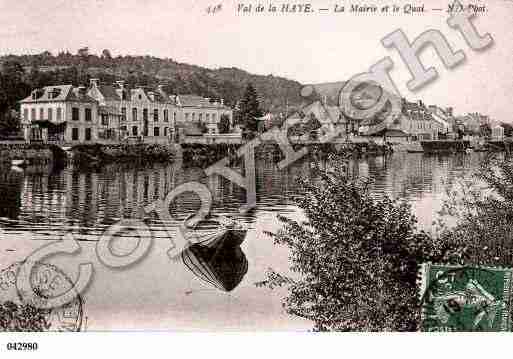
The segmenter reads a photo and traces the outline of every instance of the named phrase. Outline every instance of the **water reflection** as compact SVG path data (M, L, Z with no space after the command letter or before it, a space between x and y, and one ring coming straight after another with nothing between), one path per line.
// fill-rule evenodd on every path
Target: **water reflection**
M23 174L15 170L7 170L3 171L0 171L0 217L15 219L20 216L21 200L21 191L23 183ZM4 203L9 203L9 206L2 204Z
M97 172L82 172L75 168L54 169L50 166L29 167L22 173L7 168L0 171L0 217L7 219L5 226L32 230L47 229L59 231L72 229L81 234L98 234L103 228L123 218L147 219L156 231L163 225L155 218L148 219L142 208L157 199L164 199L167 193L180 184L190 181L197 181L205 184L212 190L215 213L232 215L249 223L255 223L255 213L240 217L237 211L245 201L245 191L230 181L219 176L206 177L204 171L198 168L178 168L172 165L154 165L142 168L114 164L105 167ZM354 160L350 163L350 171L358 176L367 177L372 180L371 189L376 195L387 194L395 198L410 200L428 199L442 192L445 186L478 166L481 157L477 154L459 154L448 156L430 156L422 154L396 154L390 157L376 157ZM313 178L315 173L309 161L300 162L281 170L270 160L258 161L256 170L257 210L276 211L290 211L294 198L301 193L296 180L299 176ZM177 221L195 212L199 205L199 199L192 194L183 194L176 198L170 208ZM321 168L327 164L319 163Z

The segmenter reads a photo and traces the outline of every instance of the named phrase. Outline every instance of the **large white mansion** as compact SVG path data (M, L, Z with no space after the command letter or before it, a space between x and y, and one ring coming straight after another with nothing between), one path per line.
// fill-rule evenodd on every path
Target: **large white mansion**
M162 85L155 89L150 89L143 87L127 88L122 80L113 85L101 84L98 79L91 79L89 87L76 87L69 85L50 86L33 90L30 96L21 101L21 113L25 139L28 141L32 140L53 141L71 144L104 141L118 141L133 137L154 143L168 142L184 134L217 134L221 116L226 115L232 125L233 111L224 104L223 100L215 101L195 95L172 95L164 92Z

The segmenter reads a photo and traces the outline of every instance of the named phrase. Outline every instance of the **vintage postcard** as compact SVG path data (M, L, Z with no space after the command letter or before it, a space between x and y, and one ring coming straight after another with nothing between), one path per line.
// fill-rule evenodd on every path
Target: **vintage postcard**
M202 0L45 0L0 1L0 332L286 332L487 332L512 330L513 213L513 0L352 1ZM38 343L9 342L2 351L37 351Z

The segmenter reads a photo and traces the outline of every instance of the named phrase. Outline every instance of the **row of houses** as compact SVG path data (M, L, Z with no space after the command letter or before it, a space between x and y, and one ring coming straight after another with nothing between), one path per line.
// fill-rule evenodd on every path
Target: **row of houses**
M306 138L312 135L306 132L313 127L307 124L314 120L318 122L317 128L322 126L323 131L330 131L338 126L340 132L348 138L355 137L385 138L390 141L395 142L453 139L469 139L479 137L482 124L488 124L489 132L488 137L501 140L504 136L504 129L500 124L495 124L486 116L475 113L462 116L454 116L452 107L444 108L433 105L426 106L422 101L412 102L402 99L401 114L391 116L391 108L386 109L372 118L361 120L353 119L341 111L339 107L324 100L315 101L290 116L286 122L291 126L302 127L307 131L292 131L296 136Z
M123 81L117 81L115 85L101 84L98 79L91 79L88 87L67 85L50 86L33 90L31 94L20 102L21 115L25 141L52 141L72 144L105 141L121 141L131 137L155 143L177 140L179 136L208 134L214 135L219 132L219 124L223 116L233 126L233 110L225 105L223 100L217 101L195 95L176 95L166 93L162 85L156 88L140 87L128 88Z

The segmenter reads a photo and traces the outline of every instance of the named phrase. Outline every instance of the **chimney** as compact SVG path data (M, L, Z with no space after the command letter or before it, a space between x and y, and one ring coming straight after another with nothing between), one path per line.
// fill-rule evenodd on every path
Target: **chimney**
M165 94L166 92L164 90L164 85L160 84L157 86L158 92Z
M223 105L224 107L224 100L222 97L220 101L222 107Z
M98 87L99 83L100 80L96 78L91 78L90 81L90 86L95 88Z
M153 91L149 91L148 93L148 97L149 97L151 101L155 101L155 93Z
M86 87L82 85L78 87L78 91L79 95L84 96L86 93Z
M116 81L116 83L121 90L125 89L124 88L124 84L126 83L122 80L118 80L120 81Z

